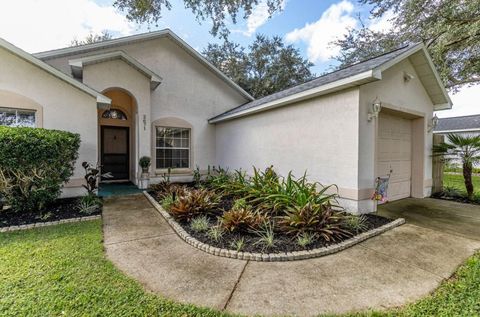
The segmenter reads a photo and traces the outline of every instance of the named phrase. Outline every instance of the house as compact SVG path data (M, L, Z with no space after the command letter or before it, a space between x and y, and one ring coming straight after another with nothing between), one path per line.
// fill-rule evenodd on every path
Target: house
M438 122L433 131L434 134L444 135L452 133L454 134L473 135L480 135L480 115L470 115L464 116L445 118L438 119Z
M351 212L371 212L377 207L370 198L374 190L376 177L390 175L389 198L393 200L409 197L429 197L432 184L432 166L431 157L432 135L429 129L434 111L450 109L452 104L423 44L407 46L319 77L308 82L256 100L228 78L169 29L80 46L29 54L3 40L0 42L0 105L0 124L24 125L65 130L80 133L82 142L74 176L64 189L64 195L80 194L83 174L80 161L99 162L114 175L114 180L130 180L137 185L140 177L138 159L144 155L152 157L151 182L157 182L170 167L173 181L191 180L193 168L215 165L252 172L252 166L263 168L272 165L283 175L292 170L298 177L306 171L310 180L337 185L341 204Z

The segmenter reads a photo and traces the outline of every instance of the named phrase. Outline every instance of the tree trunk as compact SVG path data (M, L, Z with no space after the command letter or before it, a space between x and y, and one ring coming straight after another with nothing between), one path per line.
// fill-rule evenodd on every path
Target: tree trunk
M472 164L470 163L463 163L463 174L465 186L467 191L468 199L471 200L473 199L473 194L474 190L472 180Z

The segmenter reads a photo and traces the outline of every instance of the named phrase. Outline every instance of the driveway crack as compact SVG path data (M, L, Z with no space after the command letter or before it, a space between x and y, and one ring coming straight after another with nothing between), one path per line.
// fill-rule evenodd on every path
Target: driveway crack
M240 281L245 271L248 264L249 264L250 260L247 260L235 283L223 308L222 309L222 310L226 310L233 296L234 292L235 292Z

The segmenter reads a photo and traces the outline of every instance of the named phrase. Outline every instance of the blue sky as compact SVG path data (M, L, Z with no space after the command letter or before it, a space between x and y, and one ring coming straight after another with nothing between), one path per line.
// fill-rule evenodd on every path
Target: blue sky
M165 12L157 26L136 25L125 18L124 14L112 7L113 0L15 0L2 3L0 11L0 37L31 53L68 46L73 38L82 39L90 33L99 33L103 30L107 30L117 37L166 28L170 28L194 48L201 52L211 42L222 42L210 35L211 21L203 21L200 25L192 13L184 7L183 0L171 0L173 9ZM251 17L245 21L240 16L237 25L230 24L231 40L246 46L252 42L256 33L281 36L288 43L298 48L303 56L315 64L313 71L318 75L330 70L336 62L331 58L339 49L329 44L332 40L345 34L348 27L358 27L357 14L361 15L364 22L373 29L380 30L390 28L389 16L375 21L368 19L369 8L359 4L357 0L284 0L284 10L267 19L265 5L261 4L255 8ZM476 104L480 97L480 85L472 88L465 88L455 95L451 95L454 105L454 110L439 112L440 117L480 113L480 107Z

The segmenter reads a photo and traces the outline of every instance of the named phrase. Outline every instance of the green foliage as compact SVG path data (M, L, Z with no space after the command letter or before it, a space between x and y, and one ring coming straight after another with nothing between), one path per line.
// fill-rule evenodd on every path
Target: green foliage
M305 248L309 245L313 243L317 238L317 236L318 235L307 232L306 232L299 234L297 237L297 244L303 248Z
M77 46L96 43L112 39L112 34L110 34L106 29L99 34L90 33L82 40L77 39L79 38L75 38L71 41L70 46Z
M259 238L257 242L254 243L262 246L262 251L273 248L276 244L274 230L273 224L269 222L265 222L258 230L253 230L252 232L256 234Z
M256 35L254 42L246 49L238 44L226 40L222 45L216 44L209 44L203 53L211 63L219 69L253 96L259 98L307 81L315 77L310 68L314 65L302 57L299 50L290 45L285 45L281 37L275 36L271 38L264 35Z
M85 174L84 178L86 183L86 185L82 185L87 191L88 195L92 195L91 196L95 195L98 191L98 185L101 178L102 177L107 178L111 178L113 177L111 173L110 172L101 174L101 166L97 164L96 166L93 165L87 162L82 162L82 166L85 170Z
M99 197L95 195L88 194L86 195L81 197L80 199L78 208L80 212L84 214L89 215L97 211L99 207L100 207L102 203Z
M217 225L210 227L210 228L207 233L208 237L209 237L216 242L218 242L223 238L224 232L223 228L218 224Z
M236 25L238 13L245 19L251 15L255 6L259 4L260 0L238 0L234 1L216 0L183 0L185 8L190 9L199 22L208 19L212 23L211 34L215 36L219 35L225 37L230 33L228 25L232 23ZM171 0L155 0L143 1L117 0L112 4L122 11L126 12L127 19L139 23L153 23L157 24L165 10L172 10ZM268 12L271 16L274 12L282 10L283 0L268 0L264 3L268 6Z
M199 187L201 180L201 174L200 169L197 165L193 172L193 180L195 184L195 186Z
M169 195L163 196L163 199L161 201L161 205L164 210L169 211L171 207L175 201L172 194L167 194Z
M363 215L347 215L344 219L343 221L345 228L352 232L357 233L363 232L368 230L369 229L367 216Z
M234 240L230 243L230 247L234 249L238 252L242 251L245 246L245 241L243 237Z
M139 160L139 166L143 169L148 169L150 167L151 163L151 158L147 156L142 156Z
M317 234L320 237L326 241L335 241L341 238L347 238L352 236L351 232L343 228L343 222L346 217L344 213L333 210L333 208L327 204L323 205L317 205L309 203L302 207L289 208L289 210L285 212L285 215L278 217L278 225L280 229L288 234L296 236L303 233Z
M206 232L209 228L209 221L207 217L205 216L198 216L200 217L193 218L190 223L190 226L193 231L198 232Z
M224 212L220 219L221 219L221 224L224 229L231 232L235 231L244 232L253 229L257 229L265 222L267 218L263 215L257 212L252 211L251 206L236 205L231 210Z
M42 210L49 203L53 202L60 194L62 185L72 176L74 169L74 164L77 158L80 144L80 135L68 132L35 128L0 127L0 184L0 194L15 211L31 211Z
M447 135L447 141L433 146L433 155L442 157L445 161L460 160L462 163L462 171L468 199L473 200L474 188L472 180L473 165L480 162L480 136L476 136L456 134L451 133Z
M386 18L390 16L391 28L385 31L379 32L371 30L364 26L359 29L353 29L343 38L334 42L341 48L340 54L336 57L341 63L339 68L377 55L406 44L424 42L443 81L447 87L455 90L464 85L471 85L480 83L480 54L478 54L478 48L480 44L480 0L444 0L436 1L414 0L360 0L360 3L373 7L371 11L373 18Z
M169 211L172 215L172 216L178 220L189 221L193 218L202 215L209 213L215 209L218 205L219 201L219 196L215 194L215 192L204 189L185 189L183 192L179 193L173 203L170 207Z

